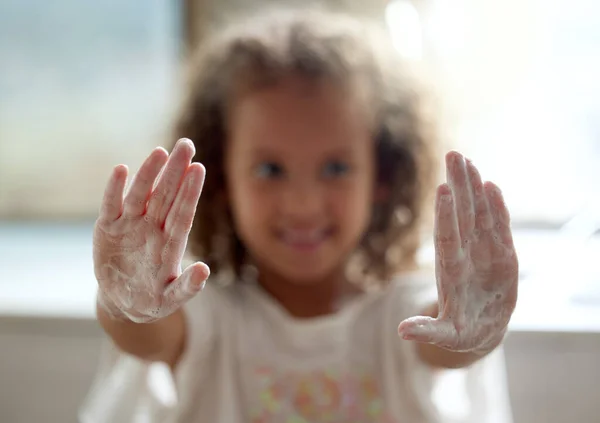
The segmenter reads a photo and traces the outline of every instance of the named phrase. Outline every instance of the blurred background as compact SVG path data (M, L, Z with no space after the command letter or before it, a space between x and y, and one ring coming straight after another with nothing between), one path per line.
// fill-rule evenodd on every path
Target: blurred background
M169 144L168 128L181 92L179 82L187 50L230 17L276 1L208 0L53 0L0 0L0 422L72 422L94 374L102 334L94 321L95 284L91 258L91 229L108 175L115 164L126 163L134 172L154 146ZM600 3L590 0L312 0L385 24L401 55L430 65L434 73L445 141L471 157L484 176L501 186L512 214L522 273L520 298L505 349L507 379L515 423L600 422L600 268L600 237ZM430 247L423 249L423 260L431 260Z

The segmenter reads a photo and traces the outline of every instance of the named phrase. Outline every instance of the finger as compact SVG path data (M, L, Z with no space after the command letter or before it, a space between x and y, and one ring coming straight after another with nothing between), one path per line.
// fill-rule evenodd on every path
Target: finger
M178 240L187 237L191 229L193 222L204 179L205 171L204 167L199 163L192 163L189 167L182 184L178 191L172 207L169 211L165 224L165 229L171 238Z
M463 241L471 235L474 228L474 222L475 210L470 187L470 183L468 179L465 162L463 156L457 152L451 152L446 155L447 179L450 187L455 198L455 204L460 237Z
M514 248L513 238L510 223L510 217L508 209L506 205L500 188L491 182L486 182L484 185L484 190L490 206L490 210L494 224L494 233L498 236L500 241L506 246L510 248Z
M466 167L468 176L470 183L473 196L475 211L475 217L474 226L477 231L490 231L493 227L493 219L488 206L488 201L484 191L482 179L477 169L471 161L467 159L466 162Z
M429 343L442 346L447 346L452 345L452 341L457 338L457 334L456 330L450 321L445 321L423 316L417 316L402 321L398 327L398 332L401 337L406 340Z
M203 289L210 274L210 270L207 265L201 262L197 262L187 267L182 274L169 285L165 290L163 295L165 307L169 310L174 310L178 308L194 296Z
M117 165L113 170L105 190L100 210L100 218L105 221L111 222L119 218L122 212L123 206L123 195L127 179L128 169L126 165Z
M464 255L459 234L458 223L451 190L445 183L438 187L435 225L434 232L434 244L436 259L436 279L438 288L439 304L439 313L448 318L456 319L458 324L462 324L460 318L464 304L464 295L466 288L462 286L465 281L464 274L465 270Z
M436 213L434 227L434 240L436 255L441 261L442 267L446 264L456 262L460 259L461 246L461 242L459 234L458 223L454 205L454 198L450 189L447 184L442 184L437 188L436 199Z
M144 162L135 176L125 197L123 214L127 216L138 216L143 214L146 208L146 204L152 189L154 183L160 171L168 160L168 153L162 147L158 147L152 152Z
M166 164L154 191L152 193L149 200L147 214L155 219L162 224L165 220L173 202L184 175L191 162L191 160L195 153L194 145L189 139L180 139L177 143Z

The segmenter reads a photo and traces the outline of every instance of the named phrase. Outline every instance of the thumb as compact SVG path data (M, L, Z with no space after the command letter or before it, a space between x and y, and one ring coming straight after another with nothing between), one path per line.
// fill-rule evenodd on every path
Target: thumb
M406 340L436 344L443 344L454 338L456 330L450 321L439 320L431 317L418 316L412 317L401 322L398 328L398 332L401 337Z
M207 265L201 262L197 262L187 267L179 277L169 284L164 293L165 307L176 309L193 297L204 288L206 281L209 278L210 270Z

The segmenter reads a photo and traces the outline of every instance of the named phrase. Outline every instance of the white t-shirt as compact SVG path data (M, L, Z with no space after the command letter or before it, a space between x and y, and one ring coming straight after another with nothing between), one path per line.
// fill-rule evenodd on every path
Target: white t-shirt
M419 313L437 298L435 286L414 275L397 279L382 291L364 294L334 315L307 319L295 319L255 283L236 283L225 287L209 285L185 306L188 325L187 346L173 376L164 364L144 362L120 352L108 342L97 377L79 415L82 423L202 423L206 422L249 423L353 423L430 423L434 422L511 423L504 375L502 351L498 350L466 370L435 371L419 360L414 343L402 340L397 334L397 326L401 320ZM445 392L443 378L449 376L452 380Z

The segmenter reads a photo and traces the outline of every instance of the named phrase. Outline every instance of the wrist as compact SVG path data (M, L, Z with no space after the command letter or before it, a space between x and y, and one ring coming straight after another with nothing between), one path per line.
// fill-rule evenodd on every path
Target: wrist
M484 356L488 354L494 350L503 343L505 337L507 332L507 328L504 328L500 333L492 337L470 352L476 355L480 356Z
M104 293L99 288L96 299L97 307L102 310L107 317L112 321L117 322L144 324L153 323L167 316L158 317L136 312L132 310L124 310L119 307Z
M126 314L122 311L99 289L97 293L96 300L97 307L102 310L107 317L111 320L116 321L126 322L131 321Z

